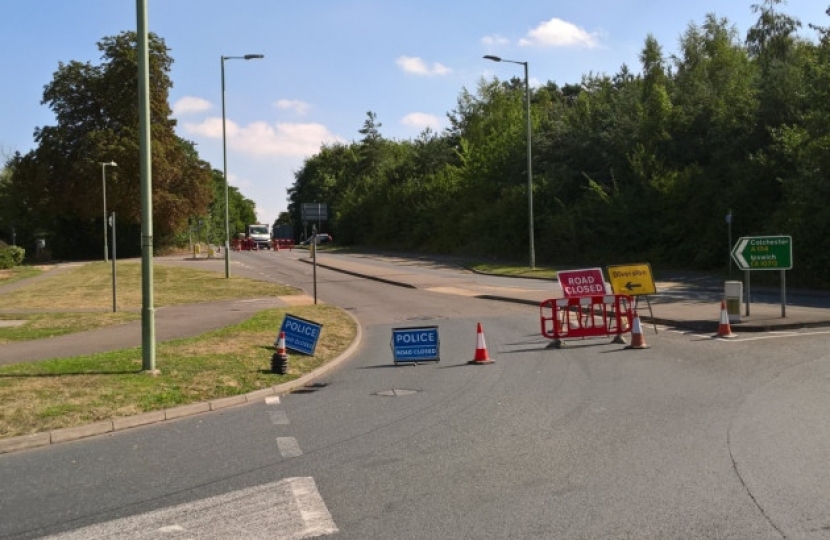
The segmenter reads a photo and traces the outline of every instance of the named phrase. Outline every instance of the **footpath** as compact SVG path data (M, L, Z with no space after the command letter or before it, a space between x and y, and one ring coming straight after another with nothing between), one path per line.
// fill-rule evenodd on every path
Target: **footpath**
M723 286L710 278L679 276L675 279L656 282L658 294L651 296L648 302L640 301L639 314L643 323L660 324L704 332L716 333L720 320L720 303L723 297ZM553 281L549 291L521 287L522 278L518 278L516 287L497 287L465 282L462 289L455 287L440 287L441 283L427 274L407 270L407 265L388 267L362 263L352 258L317 256L317 265L332 270L403 287L429 290L492 300L522 303L535 306L555 296ZM157 308L155 314L157 342L195 336L208 331L240 323L258 311L274 307L283 307L308 300L305 296L222 301ZM90 354L141 346L141 320L112 327L51 338L0 345L0 365ZM730 323L734 333L785 330L830 326L830 293L789 290L790 302L806 301L802 303L789 303L782 309L780 302L751 302L749 315L745 315L745 304L741 304L741 321ZM4 293L63 272L77 265L60 265L54 269L39 276L0 287L0 299ZM752 293L765 292L764 297L773 298L776 292L756 287ZM4 309L0 301L0 314L8 315L16 311Z
M638 314L643 322L714 333L718 330L721 313L721 301L724 296L723 282L707 276L680 275L655 283L658 294L641 301ZM787 292L790 299L782 311L781 303L754 301L749 303L749 315L745 314L745 304L741 303L741 321L730 324L734 332L759 332L819 327L830 327L830 293L797 290ZM421 273L407 272L405 266L385 269L380 267L338 257L317 256L317 266L402 287L441 291L434 279ZM497 287L465 283L463 290L453 291L464 296L539 306L541 302L556 297L554 290L556 281L552 281L551 290L534 290L519 285L515 287ZM774 297L779 291L764 287L752 288L752 296L761 295L766 299ZM523 278L516 278L520 284Z
M680 276L655 283L659 294L650 297L648 305L642 302L638 313L643 323L660 324L714 334L720 323L723 286L710 278ZM518 286L489 286L465 280L463 287L441 287L441 281L422 272L407 271L407 265L391 267L366 264L352 258L318 256L316 262L319 267L399 286L500 301L521 303L534 306L555 296L555 281L548 290L521 286L521 279L517 279ZM263 309L301 304L310 299L306 295L292 297L234 300L157 308L155 312L156 342L196 336L207 331L239 323ZM141 346L141 321L136 321L112 327L45 339L0 345L0 365L29 362L103 352ZM205 412L244 403L293 390L321 375L320 371L309 374L283 388L277 387L252 395L187 406L75 428L70 428L0 441L0 454L101 434ZM788 330L830 326L830 294L806 291L788 291L794 301L785 305L768 301L750 303L750 315L742 315L740 322L730 324L734 333ZM2 308L2 294L71 269L72 264L61 266L37 277L0 287L0 314L8 315L19 312ZM320 369L327 371L349 357L356 343L340 357ZM774 290L752 289L766 298L774 298Z

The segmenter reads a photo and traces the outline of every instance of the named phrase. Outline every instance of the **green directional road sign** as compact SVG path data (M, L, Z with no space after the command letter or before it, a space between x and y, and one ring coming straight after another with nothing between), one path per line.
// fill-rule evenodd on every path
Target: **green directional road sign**
M792 268L792 240L790 236L761 236L757 237L743 237L738 240L730 254L741 270L787 270Z

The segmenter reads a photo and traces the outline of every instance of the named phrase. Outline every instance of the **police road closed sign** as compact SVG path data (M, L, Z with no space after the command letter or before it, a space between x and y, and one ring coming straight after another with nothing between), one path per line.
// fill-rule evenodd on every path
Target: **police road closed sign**
M439 361L440 357L439 353L440 345L437 325L428 327L406 328L393 328L391 345L393 350L393 358L395 363L404 362Z
M319 338L322 325L318 323L290 315L286 314L280 331L285 333L285 340L286 348L291 349L304 354L313 355Z
M584 269L561 271L557 272L557 276L564 295L567 298L587 296L604 295L606 291L603 274L601 268Z
M656 288L650 266L648 263L636 264L608 266L607 268L610 283L615 294L623 294L632 296L656 294Z

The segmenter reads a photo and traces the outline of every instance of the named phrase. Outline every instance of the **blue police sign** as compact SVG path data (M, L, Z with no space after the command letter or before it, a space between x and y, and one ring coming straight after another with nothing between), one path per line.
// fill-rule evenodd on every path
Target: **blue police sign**
M291 349L304 354L313 355L319 338L322 325L317 323L287 314L286 314L282 323L281 332L285 332L285 342L286 348Z
M440 361L439 353L440 345L437 325L429 327L405 328L393 328L391 346L393 350L394 363L405 362Z

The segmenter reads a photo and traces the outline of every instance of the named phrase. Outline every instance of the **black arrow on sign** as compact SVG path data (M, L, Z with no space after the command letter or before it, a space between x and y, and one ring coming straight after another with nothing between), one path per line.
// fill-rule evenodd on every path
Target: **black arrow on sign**
M629 282L625 284L625 288L630 291L634 290L635 288L639 288L643 286L641 284L633 283L629 281Z

